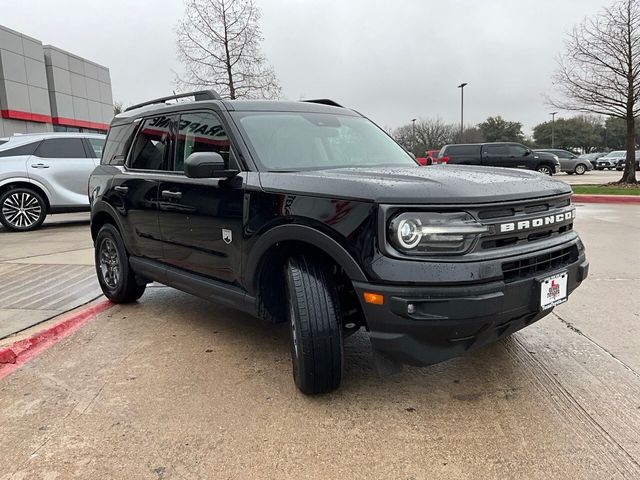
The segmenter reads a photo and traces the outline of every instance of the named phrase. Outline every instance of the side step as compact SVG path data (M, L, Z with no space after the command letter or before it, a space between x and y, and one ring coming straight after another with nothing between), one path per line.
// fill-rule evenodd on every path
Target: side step
M256 299L240 288L199 275L184 271L152 260L131 256L129 260L131 267L137 275L166 285L207 300L257 316L255 305Z

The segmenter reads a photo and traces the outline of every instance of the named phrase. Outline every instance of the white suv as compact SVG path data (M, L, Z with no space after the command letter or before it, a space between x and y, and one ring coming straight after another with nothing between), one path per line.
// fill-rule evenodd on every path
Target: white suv
M10 230L19 231L31 230L40 226L48 213L63 213L90 210L87 189L89 175L100 162L105 136L100 134L86 133L44 133L16 135L0 140L0 223Z

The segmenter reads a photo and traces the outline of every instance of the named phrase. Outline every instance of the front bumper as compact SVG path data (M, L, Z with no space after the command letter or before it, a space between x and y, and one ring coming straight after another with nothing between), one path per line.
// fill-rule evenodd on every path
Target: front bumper
M608 162L598 162L596 168L614 168L618 165L617 164L616 162L610 162L606 161Z
M568 271L567 295L577 288L588 275L589 264L582 249L577 259L570 264L526 278L506 283L504 280L455 286L390 285L354 282L354 286L359 297L370 334L373 349L379 354L400 363L422 366L438 363L504 337L548 315L553 309L542 311L540 307L540 280L560 271ZM364 292L374 292L384 295L384 305L367 304L362 300Z

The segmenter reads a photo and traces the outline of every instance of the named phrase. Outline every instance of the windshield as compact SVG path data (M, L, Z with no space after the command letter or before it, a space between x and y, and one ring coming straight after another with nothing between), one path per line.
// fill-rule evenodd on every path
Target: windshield
M261 169L268 171L293 171L349 167L382 166L417 166L414 160L386 134L373 123L362 117L317 113L293 112L234 112L234 118L251 146Z
M612 151L605 156L608 157L615 157L626 156L626 151Z

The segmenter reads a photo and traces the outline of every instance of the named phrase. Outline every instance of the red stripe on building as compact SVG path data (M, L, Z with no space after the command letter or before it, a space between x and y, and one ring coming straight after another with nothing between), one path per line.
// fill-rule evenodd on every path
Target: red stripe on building
M43 123L52 123L52 117L47 115L40 114L21 111L15 110L2 110L0 113L3 118L27 121L31 121Z
M72 119L61 117L53 117L52 122L53 124L67 126L82 128L87 128L99 130L107 131L110 125L101 123L81 120Z
M1 110L0 114L3 118L26 121L30 121L42 123L50 123L58 125L68 126L82 128L88 128L97 130L108 131L109 125L103 123L72 119L61 117L53 117L46 115L15 110L8 110Z

